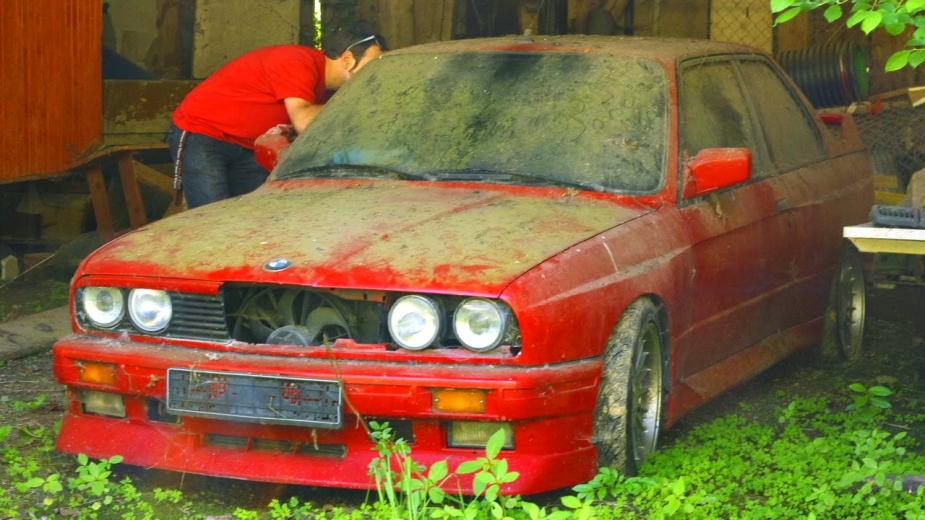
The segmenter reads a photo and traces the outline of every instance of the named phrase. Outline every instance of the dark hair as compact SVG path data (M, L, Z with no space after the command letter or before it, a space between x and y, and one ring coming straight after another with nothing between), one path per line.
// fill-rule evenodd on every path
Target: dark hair
M383 52L387 50L386 41L382 34L374 33L366 24L356 24L350 27L333 29L322 36L322 48L326 56L332 59L336 59L349 49L357 60L361 60L367 49L374 44L379 46Z

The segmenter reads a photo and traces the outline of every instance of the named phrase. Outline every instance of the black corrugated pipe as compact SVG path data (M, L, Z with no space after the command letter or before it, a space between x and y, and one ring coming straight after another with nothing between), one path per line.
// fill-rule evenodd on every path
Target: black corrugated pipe
M780 53L776 56L777 60L816 108L848 105L853 102L867 100L869 85L867 52L858 44L851 42L833 43Z

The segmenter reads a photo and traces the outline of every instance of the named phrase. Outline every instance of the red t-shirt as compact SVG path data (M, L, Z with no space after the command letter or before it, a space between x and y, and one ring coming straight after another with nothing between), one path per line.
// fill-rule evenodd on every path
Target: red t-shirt
M216 71L191 91L173 113L172 121L181 129L253 149L255 139L277 125L291 123L283 100L291 97L303 99L313 104L323 104L327 99L325 80L325 58L322 51L300 45L281 45L262 48L247 53L233 60Z

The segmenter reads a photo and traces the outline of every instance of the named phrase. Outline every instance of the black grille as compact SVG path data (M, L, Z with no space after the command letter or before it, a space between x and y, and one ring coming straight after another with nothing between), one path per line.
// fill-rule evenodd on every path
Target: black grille
M173 307L173 317L165 335L170 337L211 341L227 341L231 339L227 328L222 295L213 296L185 293L171 292L170 295Z
M166 330L156 333L142 331L134 326L127 310L120 323L108 330L144 335L218 342L227 342L231 340L226 323L224 303L224 299L221 293L214 296L176 292L168 292L172 306L172 318ZM79 289L76 301L77 318L81 328L101 330L92 324L84 311L81 296L83 289ZM124 301L128 301L129 289L122 289Z

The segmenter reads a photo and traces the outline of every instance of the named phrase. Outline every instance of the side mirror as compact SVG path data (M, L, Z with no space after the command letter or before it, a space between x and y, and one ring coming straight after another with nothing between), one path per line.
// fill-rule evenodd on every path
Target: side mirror
M290 141L287 136L277 133L266 133L257 138L254 144L254 151L256 162L269 171L272 171L279 161L282 152L288 149L290 145Z
M685 174L683 195L685 199L705 194L726 187L738 184L750 178L752 163L751 151L746 148L711 148L702 150L685 165Z

